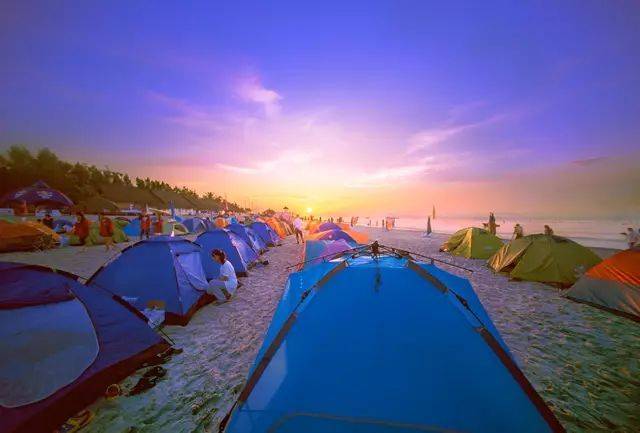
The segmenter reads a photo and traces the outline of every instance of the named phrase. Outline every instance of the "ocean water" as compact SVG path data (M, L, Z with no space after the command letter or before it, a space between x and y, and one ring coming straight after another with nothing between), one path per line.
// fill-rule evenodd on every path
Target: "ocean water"
M511 239L514 225L519 222L524 228L525 234L543 233L545 223L552 228L555 234L572 239L586 246L593 247L623 249L627 248L625 237L621 233L626 231L628 227L632 227L637 231L640 226L640 216L636 219L599 220L591 219L548 219L513 217L502 218L500 215L496 215L497 231L498 236L504 239ZM438 217L431 221L432 230L436 233L450 234L462 228L473 226L482 227L482 223L487 222L488 216L470 218L458 218ZM396 229L426 230L427 218L399 217L396 221ZM382 217L360 218L359 225L367 226L370 220L374 228L377 221L381 221Z

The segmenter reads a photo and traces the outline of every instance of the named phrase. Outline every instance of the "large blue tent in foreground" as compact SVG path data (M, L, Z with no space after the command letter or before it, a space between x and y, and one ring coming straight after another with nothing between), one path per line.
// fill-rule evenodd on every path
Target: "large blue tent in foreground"
M0 377L0 431L7 433L51 432L68 418L103 395L107 386L120 381L170 346L150 328L142 316L117 297L103 289L81 285L73 275L39 266L0 262Z
M226 426L226 432L344 433L349 432L454 432L534 433L564 430L515 364L507 348L467 280L445 272L436 267L399 256L361 256L321 263L291 275L250 375Z

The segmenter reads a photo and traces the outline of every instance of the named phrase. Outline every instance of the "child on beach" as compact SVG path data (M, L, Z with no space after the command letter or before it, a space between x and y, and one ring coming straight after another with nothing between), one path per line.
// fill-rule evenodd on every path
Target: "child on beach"
M103 213L101 213L99 219L100 217L99 224L99 232L101 237L103 237L105 244L105 250L109 251L112 247L115 248L113 238L114 231L113 224L112 220Z
M207 293L215 296L220 301L230 299L233 293L236 289L238 285L237 277L233 266L226 258L225 254L222 250L216 249L212 251L212 259L216 262L221 265L220 270L220 275L218 279L213 279L209 282L209 286L207 289Z

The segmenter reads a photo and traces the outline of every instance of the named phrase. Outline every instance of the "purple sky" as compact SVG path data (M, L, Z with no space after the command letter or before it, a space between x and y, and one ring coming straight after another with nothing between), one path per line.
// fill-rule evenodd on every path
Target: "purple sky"
M34 149L47 146L64 157L194 187L200 191L226 192L232 199L260 206L312 207L321 212L343 211L424 214L434 203L449 214L483 213L491 209L513 212L590 216L638 215L640 205L640 2L573 1L559 2L380 2L303 4L260 2L176 2L171 7L154 2L82 2L66 9L58 2L22 2L0 5L0 147L22 142Z

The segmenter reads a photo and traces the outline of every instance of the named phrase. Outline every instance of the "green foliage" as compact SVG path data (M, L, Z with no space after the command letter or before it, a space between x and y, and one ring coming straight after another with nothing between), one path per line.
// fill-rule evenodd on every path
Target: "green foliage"
M72 163L60 160L56 154L47 148L40 149L34 156L25 146L13 145L4 154L0 153L0 196L19 188L31 185L39 180L43 180L52 187L66 193L76 204L93 196L102 194L103 188L109 184L144 189L149 191L160 190L172 191L179 194L193 202L200 203L206 208L223 207L223 199L219 196L209 192L200 197L197 192L186 187L172 186L163 181L154 180L147 178L143 179L136 177L133 183L128 174L113 171L108 168L100 169L93 165L82 164L78 162ZM235 203L229 203L229 209L235 211L243 210Z

